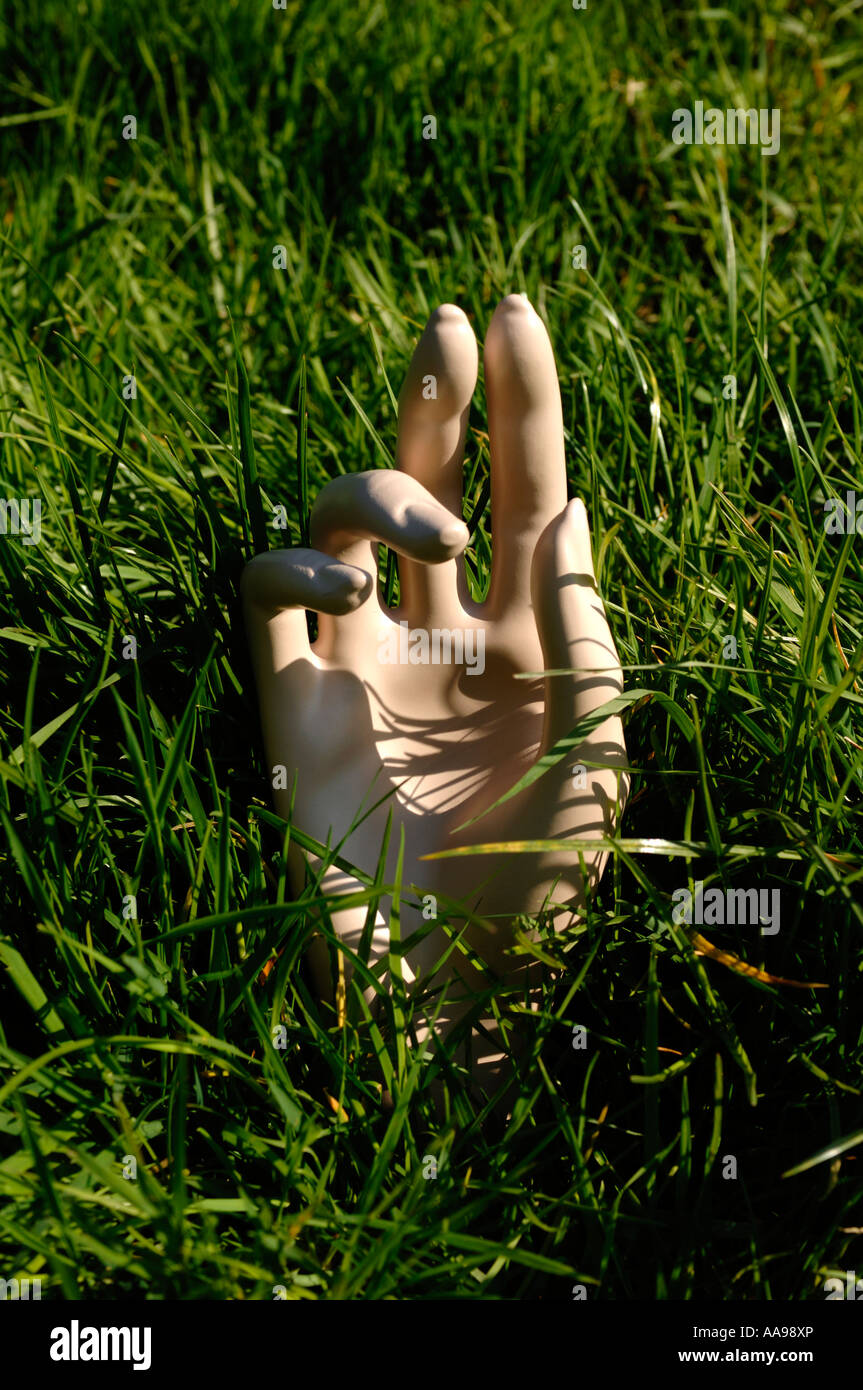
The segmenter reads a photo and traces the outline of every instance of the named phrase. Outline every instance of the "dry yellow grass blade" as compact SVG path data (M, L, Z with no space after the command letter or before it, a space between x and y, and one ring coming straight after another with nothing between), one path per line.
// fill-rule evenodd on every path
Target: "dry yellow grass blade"
M738 973L758 980L765 983L803 989L828 988L825 982L804 982L776 976L750 965L735 954L721 950L711 943L698 932L690 932L689 937L697 953L713 959Z

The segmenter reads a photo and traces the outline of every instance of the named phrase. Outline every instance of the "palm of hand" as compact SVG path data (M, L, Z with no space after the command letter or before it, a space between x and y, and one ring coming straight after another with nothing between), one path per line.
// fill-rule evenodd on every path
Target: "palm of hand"
M242 581L268 761L285 769L286 789L273 794L279 811L316 840L341 845L341 855L369 875L376 871L388 815L394 826L386 880L392 882L400 831L404 833L403 883L483 916L464 935L497 973L507 974L512 918L558 904L557 920L568 920L605 864L601 852L496 853L429 861L422 856L466 845L509 840L587 838L610 833L626 796L625 753L619 719L607 718L567 757L502 805L494 805L559 738L621 690L621 672L594 580L585 508L567 500L562 415L551 345L539 318L522 297L512 295L497 308L487 336L485 358L492 468L493 571L486 602L472 601L459 555L469 539L461 515L461 466L469 405L477 375L477 348L462 311L446 305L432 316L414 355L399 403L398 469L339 477L321 491L311 517L311 549L269 552L250 562ZM376 546L381 541L399 551L401 606L390 610L377 590ZM404 962L405 979L428 982L447 942L440 930L429 933ZM332 915L340 937L352 951L359 945L367 909L349 907ZM372 941L372 961L388 951L387 900L383 900ZM327 890L341 894L357 883L333 865L323 877ZM440 1010L436 1031L444 1034L467 1008L455 1003ZM445 974L475 985L477 972L455 956ZM319 613L318 641L309 647L304 609ZM403 904L401 935L405 938L423 919ZM518 674L562 668L573 674L524 680ZM580 784L573 782L573 764L586 768Z

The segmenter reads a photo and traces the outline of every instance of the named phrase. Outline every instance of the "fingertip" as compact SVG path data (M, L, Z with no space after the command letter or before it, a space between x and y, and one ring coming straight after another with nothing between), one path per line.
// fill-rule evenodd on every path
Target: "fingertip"
M372 575L355 566L339 562L334 562L320 567L315 578L315 589L320 607L319 611L338 616L354 612L366 602L374 589L374 579Z
M569 501L565 510L566 520L571 529L578 530L589 529L589 521L586 506L582 498L578 496Z
M465 313L456 305L447 303L439 306L431 315L413 354L399 397L398 410L399 430L396 455L398 469L417 478L436 496L450 506L460 500L462 459L468 412L478 376L479 352L475 335Z
M504 297L497 306L492 317L492 322L499 317L507 317L513 315L524 317L538 317L526 293L521 292L511 294Z
M567 502L561 513L548 524L538 540L534 555L533 570L533 583L541 583L573 573L595 579L588 518L585 503L579 496Z
M586 506L582 498L578 497L571 500L567 507L570 535L570 544L575 570L588 575L595 581L595 569L593 559L590 525Z
M470 329L470 324L466 314L459 306L452 303L444 303L436 308L428 320L429 326L438 327L449 326Z
M470 534L467 525L460 521L454 521L446 524L440 532L441 545L453 556L460 554L467 546Z
M540 433L548 435L548 442L539 451L545 455L554 442L557 454L562 453L562 415L559 386L551 341L544 323L526 297L514 293L501 301L492 316L486 336L484 350L487 395L489 399L489 432L499 437L512 423L538 407L546 417Z
M403 520L404 549L399 548L407 557L420 560L426 563L437 563L454 558L466 548L469 538L469 530L465 524L441 507L418 504L407 508Z

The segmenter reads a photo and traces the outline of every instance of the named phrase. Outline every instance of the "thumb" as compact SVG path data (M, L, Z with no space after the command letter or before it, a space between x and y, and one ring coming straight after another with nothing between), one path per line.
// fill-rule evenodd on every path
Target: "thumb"
M532 564L531 583L532 603L546 671L565 669L569 674L545 676L545 712L541 756L582 719L622 691L623 681L619 660L596 584L587 516L583 501L575 498L548 525L537 542ZM615 716L597 729L585 743L608 746L611 741L623 748L622 727Z

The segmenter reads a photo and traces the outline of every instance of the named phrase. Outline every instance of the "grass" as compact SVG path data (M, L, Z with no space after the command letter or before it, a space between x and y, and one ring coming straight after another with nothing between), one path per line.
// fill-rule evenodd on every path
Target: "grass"
M0 1272L43 1277L45 1298L296 1298L570 1299L579 1284L591 1299L822 1298L824 1278L860 1266L863 1056L861 844L863 537L824 532L824 499L863 488L858 83L863 65L860 9L776 2L674 10L652 1L478 5L195 3L7 2L1 23L0 474L5 498L42 498L41 543L1 536ZM301 542L308 503L333 475L388 464L395 440L394 400L424 318L443 300L463 305L481 337L496 301L525 290L548 322L561 374L571 486L589 505L601 584L630 687L650 690L625 713L634 789L609 868L583 925L542 948L554 962L533 1047L516 1074L512 1119L495 1129L452 1077L440 1121L414 1054L400 1055L399 997L377 1027L353 998L341 1024L312 998L302 961L315 885L294 899L285 878L286 826L272 814L237 598L238 573L256 548ZM704 928L714 946L776 976L828 984L820 991L771 985L707 956L671 918L671 892L695 881L781 890L781 932ZM695 103L781 109L781 152L671 145L672 110ZM471 555L478 589L488 578L487 444L481 383L468 442L464 515L477 519ZM436 114L437 140L421 138L425 115Z

